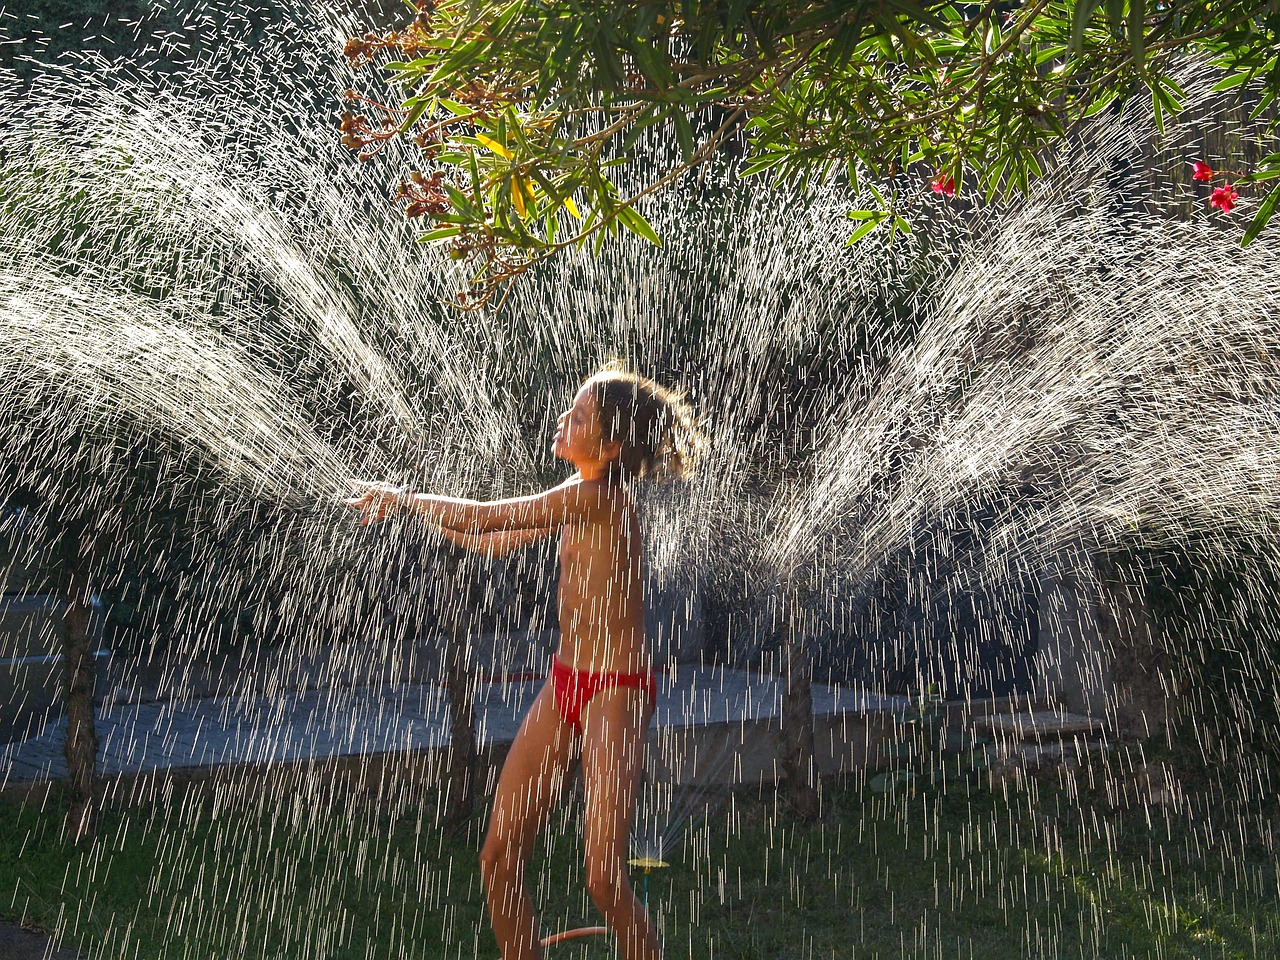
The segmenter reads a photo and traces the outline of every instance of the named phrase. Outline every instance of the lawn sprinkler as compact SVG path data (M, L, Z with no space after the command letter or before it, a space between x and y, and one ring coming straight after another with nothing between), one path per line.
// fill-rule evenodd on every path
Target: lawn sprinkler
M649 897L649 877L651 870L669 867L668 863L659 859L650 857L639 857L628 860L629 866L643 869L642 901L647 912Z

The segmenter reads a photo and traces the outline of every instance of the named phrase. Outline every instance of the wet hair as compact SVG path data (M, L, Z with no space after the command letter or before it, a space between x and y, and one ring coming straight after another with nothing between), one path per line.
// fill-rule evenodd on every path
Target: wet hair
M621 443L621 451L616 463L617 473L625 480L644 478L684 479L692 473L698 456L705 444L691 409L681 394L663 387L652 380L629 371L617 363L609 363L585 382L591 388L599 410L602 441Z

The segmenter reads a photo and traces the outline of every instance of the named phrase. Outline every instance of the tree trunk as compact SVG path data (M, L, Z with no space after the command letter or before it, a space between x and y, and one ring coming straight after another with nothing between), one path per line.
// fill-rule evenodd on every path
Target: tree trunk
M811 685L812 671L803 625L803 593L798 590L789 600L789 609L785 611L784 634L786 674L786 684L782 708L782 769L788 788L789 801L800 819L806 822L815 822L819 814Z
M449 639L449 651L446 687L450 701L451 735L447 789L449 798L446 819L450 825L458 825L470 818L475 808L475 785L478 762L478 748L475 719L475 709L470 671L470 633L464 628L451 632Z
M1097 627L1104 646L1110 654L1109 673L1111 684L1107 713L1121 735L1143 738L1158 736L1169 742L1174 719L1179 707L1179 686L1165 640L1153 623L1144 598L1138 569L1128 569L1111 557L1097 557L1094 562L1099 588L1096 611Z
M445 685L450 704L451 734L446 784L446 823L455 827L468 820L475 810L478 761L478 740L476 732L471 636L473 614L470 599L474 568L460 552L452 552L445 566L450 579L449 590L442 619L447 635L448 646Z
M65 826L68 837L75 841L94 836L97 828L98 802L96 783L96 761L98 742L95 727L93 695L96 676L96 663L92 647L90 591L83 525L71 523L64 532L61 565L61 585L65 603L63 644L64 666L64 685L67 727L64 747L68 773L66 788L68 807Z

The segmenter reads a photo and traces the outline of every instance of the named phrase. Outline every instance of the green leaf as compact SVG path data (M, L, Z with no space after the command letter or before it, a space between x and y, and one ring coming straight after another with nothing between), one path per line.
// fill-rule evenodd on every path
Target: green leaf
M849 181L849 186L850 190L856 193L858 189L859 180L858 171L858 163L856 155L850 155L846 164L846 175Z
M492 36L500 36L522 11L525 5L525 0L515 0L508 5L507 9L491 22L489 29Z
M764 151L757 153L750 158L740 174L741 177L753 176L771 168L786 159L787 155L784 151L777 150L775 151Z
M919 3L909 0L883 0L886 6L903 14L909 23L914 24L918 23L926 25L936 30L944 30L948 27L946 23ZM916 38L904 32L904 40L912 44Z
M631 53L644 76L651 81L661 90L669 87L673 78L670 67L665 57L647 41L642 39L637 39L629 48Z
M1129 0L1128 28L1132 60L1138 67L1142 67L1146 58L1145 20L1146 12L1145 0Z
M419 103L414 104L398 128L399 132L403 133L410 129L425 114L434 107L435 102L434 98L422 98Z
M481 203L482 187L482 183L479 171L477 159L474 150L468 154L469 164L469 170L471 175L472 193L474 199L477 204Z
M1188 97L1184 89L1174 80L1168 76L1162 75L1158 77L1157 81L1165 90L1175 105L1172 109L1176 112L1180 112Z
M443 185L453 208L460 214L475 216L477 212L476 205L464 194L446 181Z
M657 105L647 107L634 118L631 126L624 135L620 148L621 154L629 156L632 150L642 133L656 122L663 115Z
M856 21L849 21L840 26L829 44L827 54L827 69L834 73L843 70L849 62L857 48L861 33L861 24Z
M1274 102L1276 95L1274 88L1264 88L1263 94L1258 105L1251 113L1249 118L1251 121L1265 115L1272 102Z
M787 25L788 33L797 34L807 32L817 27L826 25L832 21L835 15L832 9L832 5L820 4L816 9L798 17Z
M987 185L986 202L990 203L1002 192L1002 181L1010 157L1006 154L999 157L983 176Z
M1032 178L1039 179L1043 177L1043 171L1040 163L1032 149L1026 149L1023 154L1023 161L1025 168L1030 174Z
M480 59L486 47L491 46L488 40L474 39L449 52L443 59L428 79L427 86L435 84L446 78L458 75L462 73L463 68Z
M1215 92L1222 92L1227 90L1234 89L1245 84L1251 79L1252 71L1244 70L1232 74L1212 86L1211 90Z
M632 207L621 207L618 212L618 220L632 232L640 236L656 246L661 247L662 243L656 232L644 217Z
M1106 15L1113 35L1118 38L1122 37L1126 9L1125 0L1104 0Z
M438 104L457 116L464 116L472 114L474 112L472 108L452 100L443 98L438 99Z
M1102 0L1078 0L1073 11L1071 39L1068 45L1068 55L1076 55L1081 52L1084 32Z
M1116 85L1112 85L1105 89L1099 97L1089 104L1082 116L1086 118L1093 116L1112 105L1123 93L1123 89Z
M1242 238L1241 245L1246 247L1253 242L1270 220L1280 199L1280 185L1278 185L1266 196L1253 220Z
M461 233L462 226L447 226L434 229L418 237L416 242L423 243L434 243L454 237Z
M695 151L694 137L689 119L683 111L677 108L670 111L675 127L678 141L680 145L683 159L686 163L691 159Z
M1045 45L1035 50L1033 59L1036 66L1042 66L1047 63L1071 54L1070 45L1058 43Z
M890 216L886 211L872 211L873 216L856 229L845 244L851 246L857 243L874 231Z

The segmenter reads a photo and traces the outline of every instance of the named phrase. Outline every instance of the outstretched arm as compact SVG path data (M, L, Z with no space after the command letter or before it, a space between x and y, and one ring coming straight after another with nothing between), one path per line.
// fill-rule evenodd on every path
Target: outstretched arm
M447 540L456 545L490 558L503 557L519 549L557 534L560 530L551 528L537 528L495 531L478 534L460 532L447 527L436 527L439 533Z
M464 533L480 534L495 531L526 530L555 530L564 525L585 521L609 509L609 494L601 484L584 482L576 477L550 490L534 495L487 502L414 493L387 484L367 483L360 484L363 494L346 502L350 506L362 511L362 523L376 522L396 512L412 512L441 527Z

